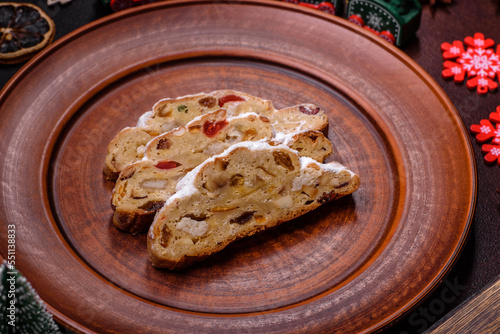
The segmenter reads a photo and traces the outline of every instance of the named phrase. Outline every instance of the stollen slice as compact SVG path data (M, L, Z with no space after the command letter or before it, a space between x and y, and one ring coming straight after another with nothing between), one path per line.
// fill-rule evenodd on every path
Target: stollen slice
M175 194L168 199L164 207L157 213L148 233L148 250L153 266L177 270L202 260L226 247L230 243L290 220L310 211L331 200L350 194L359 188L360 182L359 176L340 164L334 162L325 164L320 163L310 158L298 156L297 152L283 145L272 146L264 142L243 142L234 145L223 153L209 159L194 169L179 181Z

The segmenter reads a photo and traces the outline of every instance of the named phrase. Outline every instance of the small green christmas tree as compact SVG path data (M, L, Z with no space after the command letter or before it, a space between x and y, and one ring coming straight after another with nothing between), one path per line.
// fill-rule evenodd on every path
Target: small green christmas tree
M14 267L9 265L4 261L0 267L0 334L16 334L20 333L25 334L60 334L59 328L54 321L51 314L46 309L46 307L25 277L20 274Z

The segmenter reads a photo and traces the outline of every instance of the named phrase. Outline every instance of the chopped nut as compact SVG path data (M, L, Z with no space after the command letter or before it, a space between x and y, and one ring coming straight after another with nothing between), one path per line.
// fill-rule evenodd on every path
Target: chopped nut
M226 170L229 163L227 160L218 158L219 159L215 159L214 164L216 170L220 171L224 171Z
M130 168L128 169L123 170L119 177L119 180L122 181L131 178L134 174L136 169Z
M262 171L265 173L262 175L266 175L275 177L276 175L269 171L265 168L261 166L257 167L257 169ZM258 173L261 174L263 173Z
M318 188L313 186L303 185L301 191L308 195L311 199L312 198L316 196L318 192Z
M209 192L213 192L220 188L224 187L228 182L228 181L225 177L221 176L210 176L212 177L208 177L206 182L204 183L203 187L209 191Z
M144 155L145 150L145 146L143 145L141 145L137 147L136 152L138 158L142 158Z
M140 185L142 188L161 189L165 189L167 187L168 183L168 181L167 180L147 179L143 181L142 182Z
M171 134L175 136L181 136L185 134L186 132L186 128L183 126L181 126L176 129L171 131Z
M293 199L290 195L286 195L286 196L276 199L274 203L279 207L284 209L289 208L293 206Z
M238 208L239 207L215 207L209 210L212 212L226 212L234 210Z
M207 221L201 220L203 221L194 220L190 218L186 217L183 217L176 225L177 229L178 229L195 237L200 237L204 235L208 232L209 228L209 224Z
M168 104L166 104L159 106L157 109L157 115L160 117L166 117L171 115L172 111L171 109L167 108L168 106Z
M175 247L181 246L179 247L192 247L194 244L193 240L189 238L181 238L175 242Z

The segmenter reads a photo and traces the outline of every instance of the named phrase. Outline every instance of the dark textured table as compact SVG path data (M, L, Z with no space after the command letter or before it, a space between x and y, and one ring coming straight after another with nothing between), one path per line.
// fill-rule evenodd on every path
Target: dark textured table
M460 305L482 292L490 284L497 279L500 272L500 192L500 167L496 165L488 165L484 163L480 145L475 142L474 136L470 134L476 159L478 178L478 186L477 203L470 236L462 254L453 268L434 292L420 305L399 322L385 332L390 333L421 333L438 324L456 313ZM417 34L402 50L406 53L435 79L455 105L467 128L485 118L500 105L500 89L481 96L474 90L467 89L464 84L457 84L443 79L441 75L443 64L440 47L441 43L461 40L479 31L496 42L500 44L500 0L455 0L453 4L432 6L424 5L420 29ZM109 10L103 7L99 1L73 1L65 5L57 4L48 8L45 0L27 1L42 7L55 22L57 39L90 22L110 14ZM20 69L21 65L0 66L0 84L2 88L14 74ZM429 124L438 128L440 124Z

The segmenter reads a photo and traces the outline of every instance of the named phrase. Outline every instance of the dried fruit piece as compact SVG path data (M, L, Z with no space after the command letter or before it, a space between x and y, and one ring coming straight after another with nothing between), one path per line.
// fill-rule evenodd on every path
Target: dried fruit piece
M227 125L229 124L226 120L222 120L220 121L215 122L211 121L208 121L203 124L203 133L208 137L213 137Z
M323 193L323 194L318 200L317 199L318 203L323 204L328 202L331 201L337 197L337 194L335 192L332 192L328 193Z
M172 145L170 140L167 138L163 138L159 140L157 145L157 149L169 149L171 146Z
M177 108L178 111L181 112L187 113L188 111L188 107L185 105L179 105Z
M0 63L7 64L13 64L22 62L29 59L48 45L53 40L55 32L55 25L51 18L40 8L34 5L26 3L0 3Z
M160 243L162 247L166 247L168 246L168 242L172 234L171 232L166 225L162 227L161 234Z
M161 161L155 165L156 168L163 169L170 169L175 168L181 165L180 163L173 161Z
M246 223L251 220L255 212L256 211L247 211L235 218L230 220L230 223L234 223L239 224L241 225Z
M291 171L295 170L291 159L289 155L286 153L279 151L274 151L273 154L274 159L276 164L284 167Z
M164 206L165 202L166 201L150 201L148 202L138 208L147 211L155 211L160 209Z
M228 95L221 97L219 100L219 107L222 107L225 103L232 102L241 101L245 101L245 99L239 96L235 95Z
M320 109L319 107L312 108L305 106L299 106L299 111L305 114L310 115L315 115L319 113Z
M209 108L213 107L215 106L217 101L215 97L209 96L204 98L203 98L198 101L198 103L202 106Z

